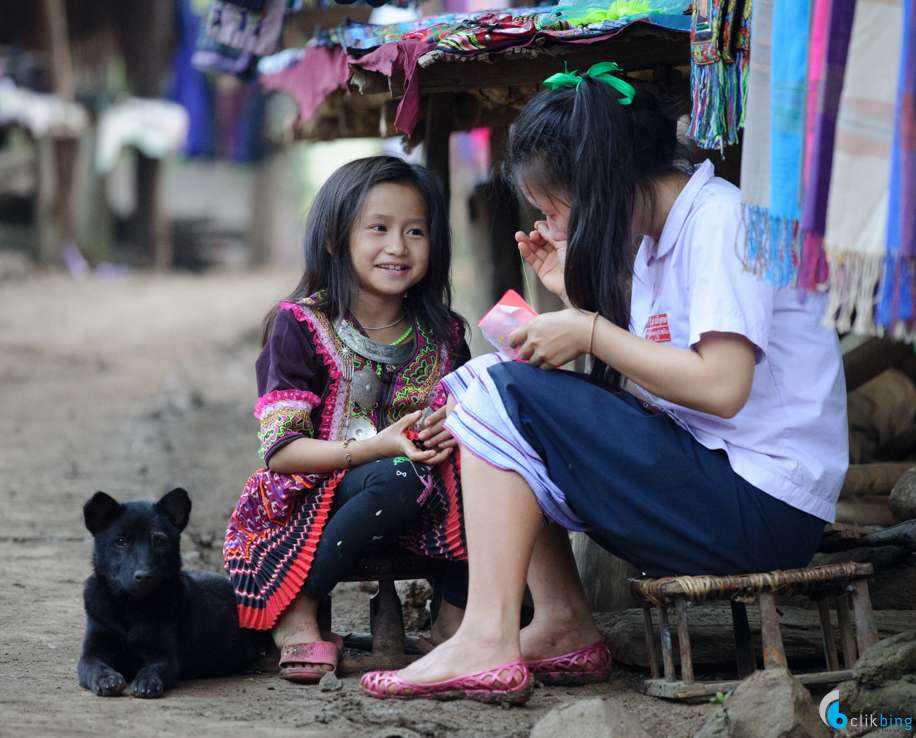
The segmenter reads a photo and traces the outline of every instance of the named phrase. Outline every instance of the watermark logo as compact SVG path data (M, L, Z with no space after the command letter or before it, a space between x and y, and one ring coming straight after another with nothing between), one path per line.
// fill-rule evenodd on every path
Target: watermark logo
M833 690L826 695L822 700L819 706L819 714L822 721L826 724L837 729L844 729L848 723L848 719L846 715L841 712L839 708L839 690Z
M821 701L819 707L819 714L822 721L827 725L836 729L840 730L849 725L854 728L883 728L887 729L902 728L911 731L913 724L913 717L904 717L880 714L862 715L849 717L840 711L839 696L839 691L835 690L828 693Z

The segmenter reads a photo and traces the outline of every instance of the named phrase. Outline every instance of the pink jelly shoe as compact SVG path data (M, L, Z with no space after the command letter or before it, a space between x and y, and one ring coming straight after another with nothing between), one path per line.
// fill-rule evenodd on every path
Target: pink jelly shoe
M360 685L365 693L378 698L407 699L422 698L444 700L471 699L491 703L524 704L531 696L533 686L529 671L523 659L519 659L508 664L460 676L449 680L426 684L416 684L400 678L395 671L370 672L363 675Z
M609 677L612 661L610 650L604 641L598 641L585 647L561 656L550 658L526 661L527 666L533 676L542 684L572 686L606 681Z

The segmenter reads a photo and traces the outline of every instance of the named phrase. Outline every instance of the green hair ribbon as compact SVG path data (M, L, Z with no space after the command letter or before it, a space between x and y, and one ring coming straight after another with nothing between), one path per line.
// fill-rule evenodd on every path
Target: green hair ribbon
M622 96L618 101L624 105L629 105L633 100L635 93L635 87L615 76L610 72L621 72L620 67L614 62L601 62L590 67L585 74L605 82L620 92ZM568 67L565 63L566 72L554 74L542 83L552 91L565 86L575 86L577 89L583 78L577 71L569 72Z

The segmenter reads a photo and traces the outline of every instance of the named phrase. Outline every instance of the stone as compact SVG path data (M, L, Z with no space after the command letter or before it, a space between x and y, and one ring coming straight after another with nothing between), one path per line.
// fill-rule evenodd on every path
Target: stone
M916 519L916 466L903 474L892 490L889 499L889 509L896 519L903 521Z
M321 692L335 692L341 690L343 686L342 682L333 671L329 671L322 676L319 682L319 688Z
M833 733L821 720L810 694L799 681L783 668L756 672L746 680L721 704L696 736L696 738L796 738L828 738Z
M619 709L606 699L596 698L576 702L553 709L536 724L530 734L530 738L556 738L560 736L576 736L576 738L650 738L649 734L642 728L636 720L623 709Z
M730 607L727 603L711 603L688 608L688 618L692 658L694 665L735 665L736 655ZM611 613L596 613L595 618L598 628L611 650L613 658L620 663L648 669L648 655L645 640L644 622L641 608ZM823 663L823 649L818 612L813 609L780 606L780 628L789 665L802 661ZM916 628L916 611L901 610L875 611L875 616L879 637L884 638ZM759 614L757 606L747 606L748 617L752 638L758 658L758 663L762 663ZM676 616L669 612L675 663L679 662ZM653 611L653 623L658 653L660 659L659 633L657 616ZM832 611L834 638L839 650L839 636L835 612Z
M916 720L916 630L911 630L880 641L865 652L854 668L852 680L840 684L840 706L846 715L881 713L888 715L908 716Z

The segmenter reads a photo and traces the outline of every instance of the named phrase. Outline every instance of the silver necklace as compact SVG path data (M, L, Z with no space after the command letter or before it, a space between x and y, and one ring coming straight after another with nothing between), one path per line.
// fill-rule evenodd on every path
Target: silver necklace
M406 314L404 311L401 315L397 320L392 323L383 326L373 327L362 326L364 330L379 330L392 327L397 324L401 322L404 318Z

